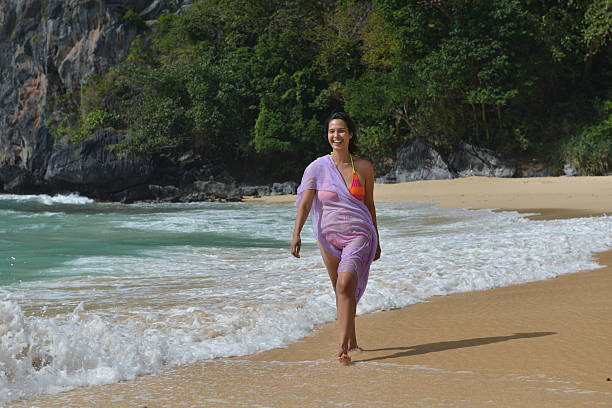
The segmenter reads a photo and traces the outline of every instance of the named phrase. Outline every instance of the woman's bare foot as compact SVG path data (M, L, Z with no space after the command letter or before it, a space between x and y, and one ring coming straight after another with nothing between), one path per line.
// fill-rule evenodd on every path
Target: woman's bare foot
M345 365L349 365L351 362L351 357L347 354L349 353L343 353L342 355L338 356L338 360L341 364Z
M338 356L337 358L340 363L344 365L349 365L351 362L351 358L348 353L348 349L344 348L339 351Z

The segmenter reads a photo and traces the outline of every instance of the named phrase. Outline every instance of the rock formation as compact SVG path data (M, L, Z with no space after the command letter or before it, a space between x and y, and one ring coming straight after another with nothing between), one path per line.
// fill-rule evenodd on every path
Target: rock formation
M555 177L560 175L562 171L561 166L552 164L540 161L534 158L529 159L523 159L517 161L517 169L514 177Z
M450 155L448 160L449 166L456 173L458 177L481 176L492 177L513 177L516 171L516 165L511 161L502 159L497 153L489 149L476 147L466 143L461 143Z
M55 149L49 159L44 178L50 185L54 185L63 190L79 191L93 198L101 198L148 182L154 170L152 158L148 157L116 154L110 146L120 141L121 137L105 130L100 130L87 140Z
M408 141L402 144L397 151L397 158L394 168L385 176L376 180L379 183L386 183L403 182L419 180L449 179L454 177L447 164L439 153L428 143L424 139L416 138Z
M1 0L0 5L0 191L19 193L57 192L67 189L87 193L99 198L113 198L107 195L139 185L146 186L147 178L153 174L150 158L122 158L109 151L107 146L117 142L119 136L103 132L84 142L73 145L63 145L52 135L46 124L54 118L55 101L78 96L83 85L96 75L103 74L127 55L131 43L142 29L124 19L126 12L132 10L144 20L153 20L163 13L185 11L193 0L168 2L163 0L107 0L93 1L71 0Z
M377 183L389 183L424 180L449 179L459 177L481 176L496 177L513 177L516 172L516 165L511 161L500 158L497 153L489 149L476 147L466 143L460 143L446 159L430 144L421 138L416 138L403 143L397 151L396 163L392 170L385 176L377 179Z

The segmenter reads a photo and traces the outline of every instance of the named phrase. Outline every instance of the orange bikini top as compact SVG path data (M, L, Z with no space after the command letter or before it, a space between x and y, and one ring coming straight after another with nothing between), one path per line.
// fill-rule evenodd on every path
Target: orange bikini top
M361 201L365 198L365 189L362 185L360 181L357 173L355 169L353 160L352 155L348 154L351 160L352 170L353 170L352 175L352 184L348 192L357 199Z
M348 154L351 160L352 170L352 183L349 189L349 193L361 202L365 198L365 190L364 186L360 183L359 177L355 169L353 160L352 155Z

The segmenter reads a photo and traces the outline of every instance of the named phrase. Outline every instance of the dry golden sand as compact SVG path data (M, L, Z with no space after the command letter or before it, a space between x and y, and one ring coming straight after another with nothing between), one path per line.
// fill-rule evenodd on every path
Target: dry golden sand
M332 361L336 345L334 324L321 325L312 336L286 347L244 358L216 360L177 368L157 375L105 386L89 387L17 404L13 407L263 407L552 407L612 407L612 362L612 250L597 255L604 268L559 277L551 280L483 291L432 298L427 302L401 309L360 316L357 320L359 340L365 351L353 355L354 364L344 367ZM506 179L473 178L447 181L432 181L376 186L376 200L428 201L440 202L441 206L511 209L541 213L540 219L612 214L612 177L581 177L577 178ZM295 197L280 197L266 201L291 200Z
M481 177L473 177L448 180L433 180L394 184L375 184L375 201L409 201L438 202L440 208L461 207L476 209L493 208L504 210L517 210L523 212L545 212L545 218L573 217L612 214L612 177L567 177L515 178L509 179ZM250 201L277 202L295 202L295 196L285 195L252 199Z

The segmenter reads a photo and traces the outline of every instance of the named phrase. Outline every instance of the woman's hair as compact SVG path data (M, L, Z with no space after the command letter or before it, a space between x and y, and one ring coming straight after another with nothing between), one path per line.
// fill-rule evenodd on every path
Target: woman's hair
M327 137L330 122L335 119L339 119L344 121L347 124L349 133L353 135L349 142L349 152L354 154L358 151L357 140L357 130L355 125L353 121L347 113L343 112L334 112L326 121L324 127L325 137Z

